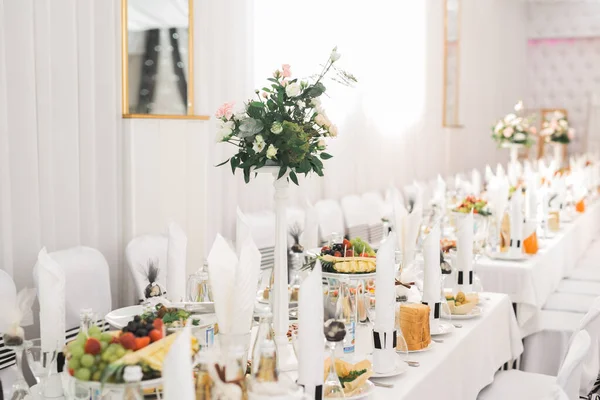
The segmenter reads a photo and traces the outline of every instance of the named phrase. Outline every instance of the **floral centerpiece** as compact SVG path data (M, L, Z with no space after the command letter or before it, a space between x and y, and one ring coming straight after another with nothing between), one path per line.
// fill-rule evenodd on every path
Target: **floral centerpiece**
M492 139L496 141L499 146L514 145L521 145L529 147L534 143L532 136L536 134L536 128L531 126L532 116L523 116L523 104L520 100L514 107L515 113L510 113L496 123L492 128Z
M325 152L326 148L325 138L338 136L338 129L329 119L322 106L320 98L327 91L323 81L330 72L335 72L334 81L350 86L356 82L356 77L338 68L336 64L341 54L334 48L319 74L308 80L293 79L290 65L285 64L273 73L273 77L266 79L271 83L256 92L257 99L246 102L243 112L235 113L233 109L233 103L226 103L217 110L218 125L217 142L224 142L232 144L238 148L237 153L217 166L230 163L233 174L238 169L243 170L245 182L249 182L252 171L265 166L274 165L279 167L278 179L282 177L289 171L289 178L297 185L297 174L314 172L323 177L323 161L333 157Z
M551 142L563 144L568 144L574 138L575 130L569 126L569 123L566 115L559 111L554 111L550 117L550 119L543 122L540 134L545 138L546 142Z

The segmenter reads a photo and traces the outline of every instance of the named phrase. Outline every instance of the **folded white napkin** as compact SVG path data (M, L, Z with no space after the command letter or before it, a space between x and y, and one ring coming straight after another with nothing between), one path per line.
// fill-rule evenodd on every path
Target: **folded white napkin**
M316 392L318 387L323 385L324 378L323 374L324 356L324 330L323 326L324 314L322 278L321 264L318 259L314 268L301 284L299 293L298 306L298 326L300 327L298 333L298 347L300 350L298 353L298 383L304 387L306 393L312 398L319 398Z
M194 384L192 371L191 348L191 324L188 324L179 334L172 344L164 360L162 375L163 373L164 397L166 399L193 400L195 396Z
M406 208L397 201L393 201L394 219L394 224L396 228L396 233L395 237L397 241L398 248L401 250L403 262L403 266L406 267L414 260L416 247L416 243L422 219L422 207L417 203L410 214L407 213Z
M316 210L314 206L308 201L305 210L305 214L304 229L300 241L302 246L304 247L305 251L319 247L318 232L318 215Z
M512 186L516 186L518 182L518 180L520 176L519 169L520 163L516 162L514 163L509 163L508 168L508 172L507 176L509 181Z
M489 184L495 177L494 173L492 170L492 169L488 163L485 168L485 182Z
M374 339L373 362L373 370L377 373L386 373L395 370L395 360L396 354L394 345L395 325L395 307L396 303L395 288L395 233L392 232L381 245L377 253L376 288L376 318L373 330Z
M438 174L434 190L432 204L438 206L441 210L445 210L446 204L446 194L447 188L445 180Z
M526 205L526 217L528 221L536 221L538 213L538 207L539 203L537 194L538 190L536 183L532 178L527 183L526 196L527 200Z
M40 309L40 332L42 348L46 351L51 351L62 348L65 343L65 277L63 269L48 255L45 247L41 249L38 255L37 271Z
M457 282L458 290L468 293L472 292L473 274L473 264L472 266L473 254L474 222L472 212L470 213L459 217L457 221L457 242L456 265L458 273L457 276Z
M36 296L36 289L25 288L17 293L14 282L10 276L4 271L0 269L0 302L3 306L3 311L0 315L0 332L14 335L23 336L22 326L28 326L33 324L33 319L32 306Z
M482 190L482 178L481 174L478 169L473 169L471 175L471 180L472 190L474 195L479 196Z
M496 175L497 177L502 178L506 177L506 174L504 168L502 164L498 163L497 166L496 171Z
M498 228L500 225L503 217L508 203L509 190L509 186L508 181L504 178L496 177L489 183L487 191L488 197L495 221Z
M246 238L242 246L239 259L227 242L221 235L217 235L208 257L210 283L214 299L216 313L220 331L229 334L246 334L251 328L253 310L260 273L260 266L261 256L258 249L250 237Z
M169 226L168 248L167 255L167 296L170 301L177 302L184 301L186 297L186 285L187 273L186 269L187 247L187 238L184 232L180 226L172 221Z
M440 262L440 226L436 225L431 230L423 242L424 269L422 302L428 304L430 308L430 327L432 331L437 331L440 316L440 312L442 291L442 286Z
M523 201L522 196L519 192L515 192L511 198L510 219L510 241L509 254L514 257L521 255L523 251L523 234L524 230L523 205L522 206Z

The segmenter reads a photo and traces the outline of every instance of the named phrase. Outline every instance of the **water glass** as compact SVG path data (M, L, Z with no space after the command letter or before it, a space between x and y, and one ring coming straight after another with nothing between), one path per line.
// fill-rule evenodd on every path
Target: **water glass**
M46 387L46 382L55 363L58 351L57 350L57 346L52 346L55 348L49 351L44 349L41 344L41 339L36 339L29 342L30 344L26 347L25 352L29 366L40 387L40 394L44 394Z

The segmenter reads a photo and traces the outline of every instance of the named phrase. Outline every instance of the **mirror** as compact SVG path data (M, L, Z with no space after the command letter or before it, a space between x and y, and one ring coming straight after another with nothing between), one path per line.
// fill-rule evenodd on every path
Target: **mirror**
M461 127L459 120L459 76L460 54L460 0L444 0L444 68L443 91L443 127Z
M546 121L550 121L555 112L559 112L568 118L568 113L566 109L553 108L549 109L540 109L540 125L538 131L539 133L542 128L542 124ZM547 147L551 145L545 141L542 137L538 136L538 151L537 158L542 158L546 157ZM563 147L563 160L567 159L568 151L567 147L565 144Z
M193 96L193 0L122 0L122 16L123 116L127 118L183 118L208 119L208 117L194 116Z

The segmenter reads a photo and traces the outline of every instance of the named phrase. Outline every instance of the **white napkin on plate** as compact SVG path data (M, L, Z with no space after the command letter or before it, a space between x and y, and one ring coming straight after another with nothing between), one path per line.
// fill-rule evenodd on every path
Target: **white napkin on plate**
M539 205L537 193L538 191L537 185L533 179L532 179L527 182L526 197L527 201L526 206L526 216L528 221L536 221L538 213L538 205Z
M298 383L305 387L305 392L312 398L317 398L316 393L317 387L323 385L324 378L323 374L324 356L324 313L321 263L318 259L313 269L300 285L298 304L298 326L300 327L298 333Z
M373 362L373 370L377 373L386 373L394 370L396 353L393 343L395 334L395 307L396 303L395 288L395 234L393 231L381 245L377 253L376 288L376 306L375 304L376 317L373 331L374 339Z
M431 230L423 242L424 269L422 302L430 306L430 328L432 332L437 332L440 317L442 286L440 260L440 227L438 223Z
M478 169L473 169L471 175L471 182L473 194L476 196L479 196L482 190L482 178L481 174Z
M304 248L305 251L319 247L318 232L318 216L317 212L315 208L311 203L307 201L305 212L304 230L301 236L301 244Z
M33 319L32 306L36 296L36 289L25 288L17 293L14 282L10 276L4 271L0 269L0 302L3 306L3 311L0 315L0 332L4 333L8 333L15 336L23 336L22 327L32 325Z
M65 343L65 277L64 270L48 255L45 247L38 253L38 260L37 269L40 310L40 328L41 346L46 351L51 351L62 348Z
M191 400L195 399L194 381L193 381L191 353L191 324L187 324L187 326L178 334L165 357L163 365L163 372L164 398L168 399Z
M187 238L184 232L180 226L174 222L169 223L169 231L167 257L167 296L170 301L177 302L184 301L186 297L186 285L187 273L186 269L187 247Z
M457 282L458 290L467 293L472 292L473 274L473 264L472 266L473 254L474 224L473 212L459 216L457 222L457 243L456 264L458 273L457 276Z
M219 330L224 333L245 334L251 329L252 317L260 273L261 254L250 236L246 238L242 247L239 259L227 242L221 235L217 235L208 257L209 271L209 277L215 305L215 311L219 325Z
M523 253L523 237L524 227L523 208L522 204L523 202L522 196L519 192L515 192L511 198L510 219L510 240L509 255L516 257Z

